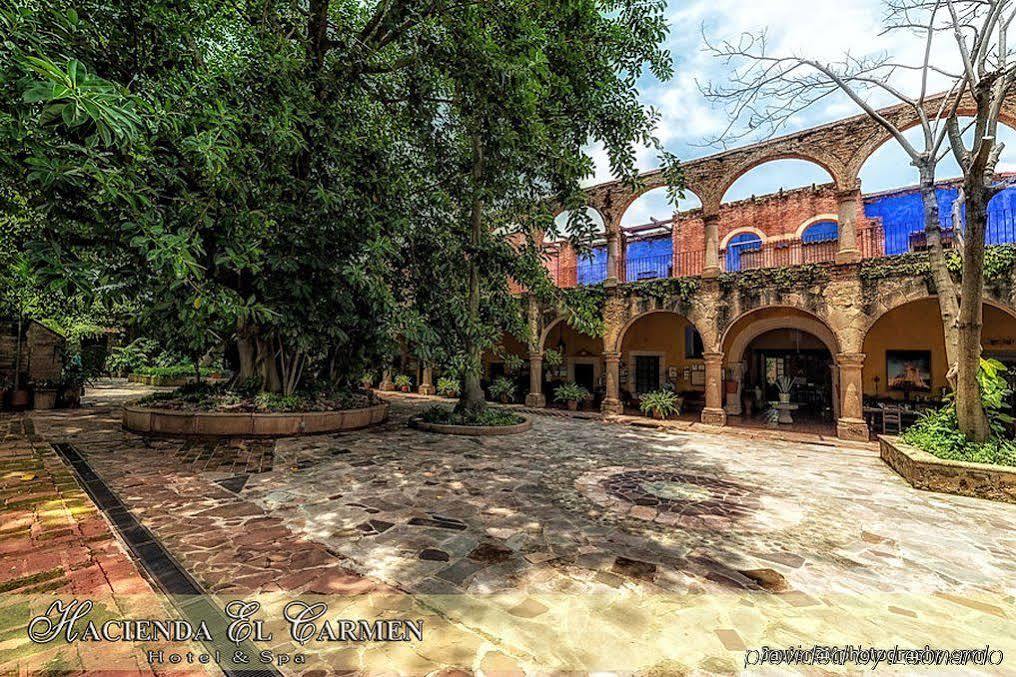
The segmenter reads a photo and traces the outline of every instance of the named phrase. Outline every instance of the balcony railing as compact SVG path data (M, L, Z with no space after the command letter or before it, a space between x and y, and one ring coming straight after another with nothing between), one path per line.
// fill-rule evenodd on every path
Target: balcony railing
M827 240L804 242L799 239L789 239L747 242L730 245L719 252L722 271L733 272L835 261L840 246L839 239L832 238ZM620 264L619 278L626 282L700 275L705 267L705 255L703 250L647 257L628 258ZM927 250L927 241L923 227L910 230L894 229L893 233L886 233L878 221L857 230L857 247L863 259L870 259ZM579 266L561 267L553 263L548 266L549 272L560 288L566 288L602 282L607 276L606 261L580 261ZM1016 214L995 210L989 216L986 244L990 246L1016 242ZM943 228L943 242L948 248L956 243L955 231L951 228Z

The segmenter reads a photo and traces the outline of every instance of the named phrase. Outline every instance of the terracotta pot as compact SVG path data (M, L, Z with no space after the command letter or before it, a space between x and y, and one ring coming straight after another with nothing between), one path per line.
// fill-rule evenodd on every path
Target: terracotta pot
M502 404L508 404L509 400L508 396L502 395L499 399Z
M411 391L411 387L409 386L401 386L401 391L405 393L407 393Z
M56 408L57 396L57 391L54 389L39 389L34 392L34 409L39 410L50 410Z
M21 388L23 389L12 390L10 396L10 405L11 409L20 410L27 409L29 405L31 392L27 389Z
M577 401L572 400L567 402L568 409L572 411L576 411L578 408L578 401Z

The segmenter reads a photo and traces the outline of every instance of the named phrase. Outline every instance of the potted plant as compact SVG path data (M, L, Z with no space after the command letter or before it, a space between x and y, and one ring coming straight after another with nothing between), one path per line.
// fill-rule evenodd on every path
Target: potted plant
M58 388L59 383L49 380L43 380L33 383L33 408L39 410L50 410L56 407Z
M504 354L503 361L505 372L509 374L517 374L522 368L525 362L524 362L523 358L515 354Z
M450 398L458 398L460 391L458 379L447 377L438 378L436 389L439 396Z
M72 408L79 408L85 380L84 371L80 355L73 355L65 362L60 383L60 398L65 406Z
M590 398L591 394L587 389L573 382L568 382L558 387L555 391L554 399L558 402L566 403L569 410L575 411L578 407L579 403Z
M395 377L393 382L395 386L403 392L407 393L411 391L412 383L410 376L404 374L400 374Z
M642 395L640 401L640 408L642 412L649 415L658 420L663 420L681 413L682 400L675 392L668 390L657 390Z
M514 382L507 378L502 376L495 379L488 389L490 397L499 401L503 404L507 404L515 398L516 386Z
M364 372L360 377L360 384L362 389L366 390L370 390L373 386L374 374L370 372Z
M790 397L794 383L794 379L786 375L782 375L776 379L775 383L778 391L779 399L780 403L786 404L790 402Z

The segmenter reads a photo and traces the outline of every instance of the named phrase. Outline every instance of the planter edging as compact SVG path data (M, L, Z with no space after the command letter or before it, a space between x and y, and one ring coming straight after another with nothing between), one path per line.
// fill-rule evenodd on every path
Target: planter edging
M1010 467L940 458L903 442L899 437L879 435L881 459L910 484L917 489L1011 503L1016 503L1016 467Z
M382 402L365 408L314 412L268 413L234 412L199 412L152 408L128 404L123 407L123 428L140 434L194 437L222 436L227 437L281 437L328 433L360 429L388 420L389 403Z
M517 434L525 432L532 428L532 419L523 415L522 423L506 426L479 426L444 424L425 422L419 416L410 418L409 426L422 431L442 434L472 436L495 436Z

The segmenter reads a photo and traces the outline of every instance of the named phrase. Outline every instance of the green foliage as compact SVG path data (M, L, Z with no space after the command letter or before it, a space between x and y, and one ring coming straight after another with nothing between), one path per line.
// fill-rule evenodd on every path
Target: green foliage
M916 424L907 429L902 436L904 441L937 457L945 459L1010 466L1016 466L1016 440L993 437L982 444L971 443L959 430L954 406L948 405L940 409L923 415Z
M437 394L443 397L458 397L460 393L459 379L455 378L443 377L438 379L436 386L436 390Z
M602 284L597 285L581 286L569 289L561 290L562 304L567 324L582 333L592 336L602 336L605 330L603 319L603 310L606 298L606 291Z
M672 391L666 390L658 390L641 395L640 400L640 408L642 412L659 419L665 419L681 413L681 401L678 395Z
M566 382L554 390L554 400L561 403L572 402L583 402L591 397L591 393L584 387L572 382Z
M701 286L701 279L694 277L684 277L680 278L665 278L632 282L624 285L624 290L627 295L653 298L662 301L682 303L686 303L690 301Z
M523 358L513 353L507 353L502 356L505 371L510 374L516 374L520 372L525 363Z
M772 289L780 291L791 291L823 284L829 280L829 271L827 265L815 264L805 264L801 265L754 269L721 274L719 278L720 286L726 289L735 288L742 291L755 292L765 289Z
M493 399L507 402L515 398L517 388L515 383L510 379L506 377L498 377L488 388L489 396Z
M404 388L412 386L412 380L410 376L405 374L399 374L394 378L393 383L396 387L400 388Z
M547 366L552 367L556 367L562 365L564 359L560 350L549 348L544 351L543 359Z
M981 359L978 378L982 402L989 420L992 436L982 444L971 442L959 429L954 405L950 403L942 408L924 415L902 434L904 441L935 456L948 459L1000 465L1016 466L1016 442L1011 435L1012 416L1008 414L1007 398L1012 394L1005 376L1006 367L995 359Z
M443 406L434 406L424 411L420 418L429 423L455 425L484 426L510 426L522 423L525 419L521 416L505 410L494 408L488 408L475 415L462 414Z
M157 354L158 346L154 340L141 337L124 346L113 347L108 354L105 367L110 374L117 376L122 376L132 373L138 373L139 369L152 363L154 355Z
M193 364L177 364L168 366L143 366L136 369L133 373L144 376L151 376L166 379L193 377L199 372L202 377L207 377L215 375L219 371L206 367L201 367L196 370Z
M616 177L633 184L638 176L633 144L657 149L670 186L681 186L677 165L652 134L658 116L635 97L635 81L646 69L662 79L671 76L671 57L659 46L666 32L664 0L620 0L611 3L442 0L427 6L334 0L311 3L265 0L253 11L206 0L123 3L87 0L79 11L28 0L13 0L0 9L0 235L12 224L20 230L29 276L24 284L7 267L0 241L1 290L30 288L33 298L19 300L19 312L50 297L137 311L136 329L194 363L210 353L238 354L240 375L274 391L291 393L312 378L348 384L366 367L384 363L400 339L433 364L458 363L470 377L477 375L482 351L498 343L505 331L525 335L523 315L505 280L511 277L531 289L552 292L530 233L543 229L587 249L596 229L583 211L582 181L593 173L590 143L601 143ZM552 202L579 213L562 229L553 224ZM579 303L574 326L589 327L589 303Z
M322 411L362 408L377 402L365 394L328 388L302 390L289 395L274 393L231 389L223 384L193 383L179 388L169 393L156 393L140 399L137 404L163 408L190 411L211 411L275 413Z

